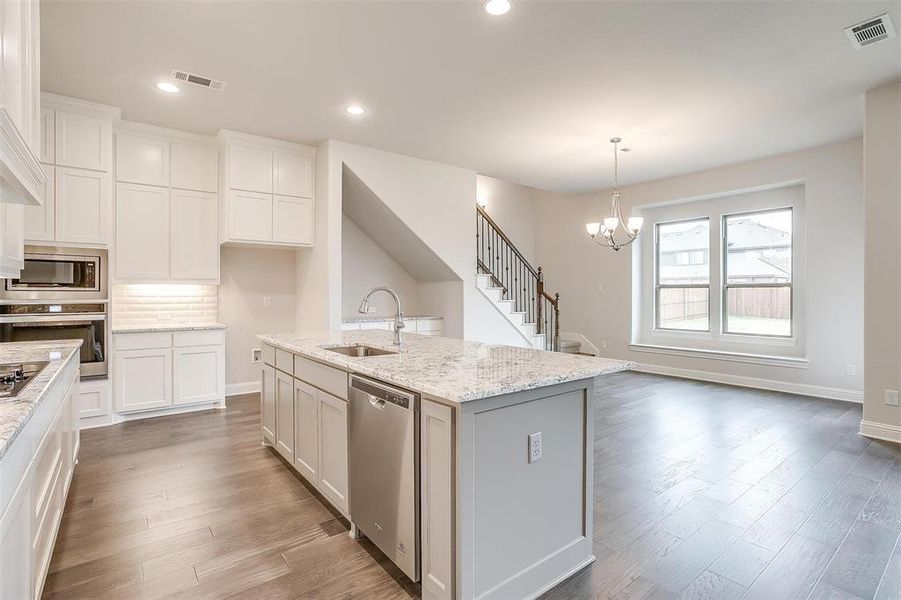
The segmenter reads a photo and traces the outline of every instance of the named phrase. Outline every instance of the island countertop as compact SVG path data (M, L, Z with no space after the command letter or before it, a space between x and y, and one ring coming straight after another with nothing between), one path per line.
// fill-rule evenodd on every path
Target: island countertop
M25 426L63 368L73 356L78 360L77 354L82 344L82 340L62 340L4 343L0 344L0 363L10 363L48 361L47 365L15 398L0 400L0 459L4 456L7 450Z
M286 351L324 363L343 370L367 376L452 402L459 403L627 370L634 365L626 361L467 341L458 339L405 333L400 353L360 358L347 356L328 350L329 346L362 344L394 351L392 332L376 330L362 331L281 333L258 335L261 341Z

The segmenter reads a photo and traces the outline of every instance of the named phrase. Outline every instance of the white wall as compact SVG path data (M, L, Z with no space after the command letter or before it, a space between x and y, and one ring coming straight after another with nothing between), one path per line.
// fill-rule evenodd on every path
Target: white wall
M259 365L251 363L251 349L260 347L256 335L262 333L295 331L295 321L297 298L297 251L290 249L260 249L229 246L221 246L219 301L219 320L229 326L226 335L226 384L259 383ZM266 297L270 300L271 306L264 305Z
M477 179L477 195L487 200L486 211L512 241L527 260L537 268L535 249L535 239L538 232L535 219L535 202L534 197L537 191L533 188L479 175Z
M626 213L632 205L652 204L803 180L806 192L807 275L807 369L801 369L634 352L630 348L632 254L627 251L617 253L594 245L585 234L584 225L609 211L609 191L585 195L564 195L537 191L537 221L543 234L536 236L536 255L545 269L547 287L561 294L561 330L580 332L600 348L605 340L608 348L602 354L656 365L672 373L709 372L721 378L728 376L740 384L742 377L788 383L796 391L861 401L863 385L863 231L862 140L854 140L686 175L628 186L622 189ZM845 375L848 363L855 366L857 375ZM638 160L640 155L633 153L631 160Z
M396 290L402 301L403 312L410 315L422 313L422 303L420 299L420 284L349 218L345 215L342 220L342 316L346 319L360 316L357 310L364 295L370 288L380 285L386 285ZM376 295L370 304L377 309L371 316L394 316L393 302L388 296Z
M901 385L901 271L901 243L898 238L901 227L901 82L868 91L865 100L864 166L866 260L865 265L865 337L866 341L864 413L861 433L901 442L901 408L884 405L884 389L898 390Z
M444 311L446 335L476 340L491 339L519 346L526 343L513 325L498 312L482 314L485 306L491 307L491 303L475 286L475 221L476 173L469 170L331 140L320 146L317 157L316 248L298 262L298 325L305 330L302 321L336 330L341 321L341 210L342 168L344 163L454 272L462 283L461 309Z

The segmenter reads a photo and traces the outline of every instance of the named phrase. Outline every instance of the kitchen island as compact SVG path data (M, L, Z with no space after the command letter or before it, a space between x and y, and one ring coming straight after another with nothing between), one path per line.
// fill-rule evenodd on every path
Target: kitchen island
M348 423L348 376L361 376L414 392L419 395L418 442L419 537L418 541L423 598L527 598L536 596L595 560L592 552L594 377L630 368L629 362L470 342L451 338L405 335L399 353L393 346L390 331L347 331L338 333L261 334L264 358L262 424L264 442L271 444L364 534L380 525L355 521L348 497L354 489L347 481L347 445L357 428ZM358 344L392 353L357 358L333 350Z

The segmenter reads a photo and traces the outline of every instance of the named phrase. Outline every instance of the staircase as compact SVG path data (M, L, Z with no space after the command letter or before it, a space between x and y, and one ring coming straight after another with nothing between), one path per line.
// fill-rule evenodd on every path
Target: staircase
M477 206L477 287L520 332L525 340L537 349L553 351L578 352L578 345L573 346L569 343L561 344L559 325L559 294L551 295L545 291L542 269L533 267L523 256L509 238L482 208Z

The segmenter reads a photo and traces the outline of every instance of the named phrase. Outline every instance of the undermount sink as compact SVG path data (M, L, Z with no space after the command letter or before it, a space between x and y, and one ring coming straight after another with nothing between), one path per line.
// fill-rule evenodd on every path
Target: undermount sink
M353 357L364 357L386 355L396 354L399 352L396 351L377 348L360 344L353 344L355 345L324 347L324 349L341 354Z

